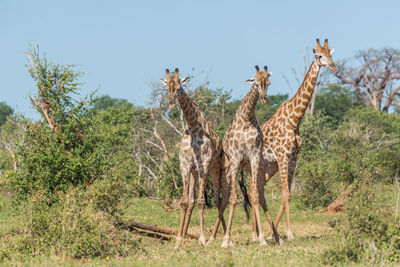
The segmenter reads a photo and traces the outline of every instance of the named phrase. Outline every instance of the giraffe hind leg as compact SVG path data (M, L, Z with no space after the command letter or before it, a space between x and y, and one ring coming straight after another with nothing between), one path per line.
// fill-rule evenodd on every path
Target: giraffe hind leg
M237 172L239 167L239 163L237 163L233 165L232 166L230 162L229 174L231 189L229 195L229 203L230 207L228 221L226 232L221 246L222 248L226 248L231 244L230 235L235 206L236 206L237 202Z

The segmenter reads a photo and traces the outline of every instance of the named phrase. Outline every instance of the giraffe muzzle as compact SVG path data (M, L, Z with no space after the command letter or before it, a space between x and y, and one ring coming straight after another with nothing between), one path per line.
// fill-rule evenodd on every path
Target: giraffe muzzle
M329 69L332 71L336 71L336 67L333 63L332 65L330 65Z
M262 104L265 104L263 105L267 104L268 100L267 96L262 96L260 100Z

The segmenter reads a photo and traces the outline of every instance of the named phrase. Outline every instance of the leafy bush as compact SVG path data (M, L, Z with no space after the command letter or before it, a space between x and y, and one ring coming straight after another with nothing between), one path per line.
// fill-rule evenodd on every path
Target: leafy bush
M171 156L169 160L163 160L163 165L164 167L160 173L160 175L155 182L157 186L157 190L156 194L160 197L164 199L175 199L180 197L182 193L183 188L183 184L180 172L179 161L178 149L177 148ZM176 185L177 188L175 188L175 183ZM172 180L175 179L175 182Z
M324 207L331 203L335 198L336 194L334 193L333 182L326 177L326 168L327 170L326 158L322 157L306 163L303 163L301 170L301 181L299 181L301 188L302 192L300 196L300 201L304 206L312 208Z
M137 174L131 148L135 145L132 140L132 128L137 124L144 124L150 118L149 111L142 108L135 108L126 101L115 101L106 97L100 98L100 102L93 107L97 100L92 95L82 100L76 100L72 96L80 91L78 80L82 74L73 70L73 65L65 64L65 65L49 63L45 57L40 57L38 51L34 49L29 53L31 64L27 66L29 72L36 83L38 91L36 95L30 97L32 104L42 116L42 121L37 123L27 123L27 128L24 134L24 142L20 143L16 153L19 169L11 178L8 185L21 201L29 195L41 191L51 195L57 192L64 192L72 186L78 186L82 187L106 176L111 176L117 179L136 181ZM136 192L139 196L144 194L144 189L140 186L136 186Z
M137 249L139 240L125 230L119 228L119 219L122 215L122 211L129 195L127 183L111 180L97 181L85 190L72 188L65 192L51 195L39 192L29 198L21 207L21 213L25 215L21 224L14 229L1 236L2 244L0 248L0 259L5 260L21 259L43 255L54 255L59 257L82 258L90 258L97 257L104 258L108 256L122 256Z
M371 179L377 182L390 183L400 167L400 117L382 112L369 107L350 109L346 114L342 123L334 131L327 117L317 115L302 124L301 133L303 137L303 143L298 162L296 173L298 177L297 183L301 190L300 198L303 204L313 208L327 205L334 198L341 193L339 184L343 182L345 186Z
M387 261L400 263L400 224L399 220L395 221L394 210L394 192L378 184L373 184L363 183L352 193L346 206L345 216L337 224L339 237L335 246L324 254L324 259L327 263L348 262L363 262L373 264L381 264Z

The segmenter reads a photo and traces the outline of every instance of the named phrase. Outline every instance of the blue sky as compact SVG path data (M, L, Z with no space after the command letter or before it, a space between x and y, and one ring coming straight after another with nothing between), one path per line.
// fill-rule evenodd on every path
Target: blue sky
M31 107L27 95L35 92L35 87L25 67L27 60L23 51L29 50L29 45L38 43L49 59L57 63L70 63L81 65L78 69L88 73L81 79L84 83L82 95L97 88L99 95L107 94L113 97L128 99L136 105L145 106L153 83L165 75L165 68L180 68L181 75L196 75L193 86L207 79L211 87L231 90L235 98L242 97L250 88L244 81L254 75L254 65L267 66L273 74L268 94L287 93L293 95L298 85L289 69L293 68L300 72L304 69L303 55L308 47L309 54L315 45L315 38L329 39L329 46L335 48L334 60L351 57L357 50L387 46L400 48L399 22L400 1L350 1L207 1L84 1L80 0L58 1L14 1L0 0L0 101L5 101L17 111L35 119L40 118ZM287 77L294 90L290 90L283 76Z

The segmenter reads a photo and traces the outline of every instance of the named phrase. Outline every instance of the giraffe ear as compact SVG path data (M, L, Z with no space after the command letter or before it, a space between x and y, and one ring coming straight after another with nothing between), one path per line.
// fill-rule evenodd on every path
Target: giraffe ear
M316 50L313 48L312 50L315 55L316 51Z
M166 85L167 85L167 80L164 79L162 78L160 79L163 84Z
M272 72L271 71L268 75L268 77L272 76Z
M331 49L330 50L330 55L332 55L334 53L335 49L333 48Z
M186 77L184 77L184 78L180 80L181 85L186 85L190 79L190 77L188 76Z
M251 84L253 84L255 80L255 78L253 77L248 79L244 82Z

